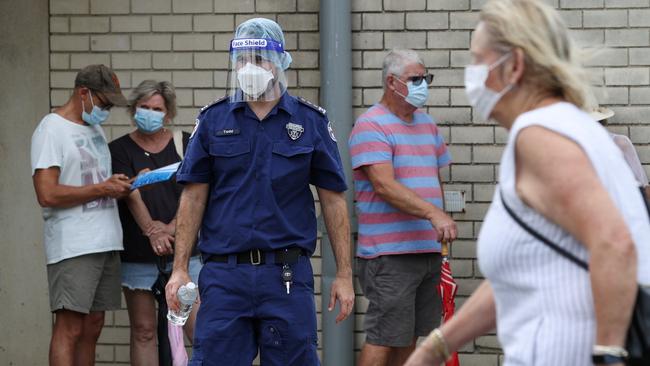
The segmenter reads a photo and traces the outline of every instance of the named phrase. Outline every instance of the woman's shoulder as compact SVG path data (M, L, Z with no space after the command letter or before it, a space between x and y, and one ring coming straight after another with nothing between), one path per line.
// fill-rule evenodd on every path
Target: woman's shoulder
M130 137L130 133L126 133L126 134L116 138L110 142L110 144L121 145L132 141L132 138Z
M558 102L553 104L532 110L521 114L514 122L510 132L511 138L514 138L523 129L533 126L537 126L542 127L560 134L570 136L584 134L592 134L585 131L595 131L600 128L599 124L595 121L584 111L573 104L566 102Z
M552 104L531 110L521 114L514 122L513 127L523 125L533 124L564 125L569 125L575 122L580 122L589 121L593 122L587 113L579 108L575 105L567 102L560 101Z
M130 151L134 150L136 148L135 143L131 137L129 133L126 134L115 139L109 143L109 148L112 154L118 151L126 154Z

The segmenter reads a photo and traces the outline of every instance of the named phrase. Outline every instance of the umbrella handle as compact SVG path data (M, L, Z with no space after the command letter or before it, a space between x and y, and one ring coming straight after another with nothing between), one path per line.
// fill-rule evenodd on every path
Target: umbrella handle
M449 253L449 250L447 241L443 240L442 242L441 240L441 255L444 257L448 257Z

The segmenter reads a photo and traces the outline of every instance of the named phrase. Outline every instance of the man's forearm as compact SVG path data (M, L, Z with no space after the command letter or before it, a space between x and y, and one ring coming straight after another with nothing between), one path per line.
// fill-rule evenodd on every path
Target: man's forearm
M81 205L85 203L90 202L109 195L102 189L101 183L97 184L94 184L82 186L71 186L58 184L52 187L42 194L41 195L37 187L37 193L40 205L44 207L59 208L68 208Z
M174 262L173 269L187 271L189 260L202 220L207 201L209 186L208 184L193 183L186 186L182 193L176 218L176 230L175 239Z
M431 216L437 214L444 214L444 210L418 196L415 192L397 181L395 181L385 183L383 187L376 191L378 195L392 206L402 212L424 219L431 219Z
M318 192L326 228L329 235L332 248L335 258L337 266L337 275L347 276L352 274L351 260L352 252L350 237L350 226L344 193L329 191L318 187Z

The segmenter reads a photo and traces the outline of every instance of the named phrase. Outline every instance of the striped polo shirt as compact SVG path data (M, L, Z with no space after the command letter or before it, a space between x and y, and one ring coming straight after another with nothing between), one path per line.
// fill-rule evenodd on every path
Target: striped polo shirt
M441 208L443 207L442 193L437 169L451 164L451 157L435 123L429 115L419 110L414 113L413 121L409 123L404 122L381 104L376 104L358 118L349 139L354 181L356 205L359 224L359 237L356 256L364 258L373 258L384 255L436 252L440 252L440 244L437 240L437 234L429 221L402 212L392 206L376 194L369 179L360 167L382 163L392 163L396 180L413 191L425 200Z

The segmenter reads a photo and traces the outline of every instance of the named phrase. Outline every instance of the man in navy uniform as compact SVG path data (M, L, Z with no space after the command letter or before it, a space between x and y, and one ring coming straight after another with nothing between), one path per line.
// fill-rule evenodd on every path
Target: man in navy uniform
M348 215L343 193L347 188L334 134L323 109L288 93L285 72L292 59L284 49L284 37L280 26L271 20L255 18L238 25L230 47L229 94L205 107L200 113L183 162L177 174L177 181L186 185L182 195L177 220L174 271L166 289L169 308L178 309L177 289L191 280L187 272L189 256L195 239L199 233L199 247L205 262L199 281L201 304L196 323L192 364L213 365L251 365L259 349L262 365L295 366L318 365L313 276L310 260L316 245L316 215L310 184L316 187L337 264L337 275L331 289L329 311L339 300L340 306L337 322L345 319L351 312L354 300Z

